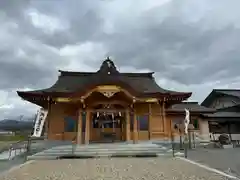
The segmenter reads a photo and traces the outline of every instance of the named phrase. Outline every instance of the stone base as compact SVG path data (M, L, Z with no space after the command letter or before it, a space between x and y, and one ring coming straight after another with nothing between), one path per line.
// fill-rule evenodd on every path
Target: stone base
M228 144L230 145L223 145L223 149L229 149L233 148L233 144Z

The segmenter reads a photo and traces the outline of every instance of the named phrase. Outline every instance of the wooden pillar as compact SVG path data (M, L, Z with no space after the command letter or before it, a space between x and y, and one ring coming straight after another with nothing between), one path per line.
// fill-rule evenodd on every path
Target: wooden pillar
M133 142L136 143L138 142L138 124L137 119L136 112L134 109L133 114L133 121L134 119L133 128Z
M148 139L151 140L151 128L152 114L152 105L150 102L148 105L148 117L149 115L148 119L149 123L148 121Z
M167 137L165 136L168 136L167 122L166 119L165 106L165 97L164 100L162 102L162 113L164 128L164 135L166 139Z
M85 144L89 144L90 130L90 112L88 109L86 112L86 118L85 133Z
M83 110L79 109L78 116L78 126L77 131L78 129L77 134L77 144L82 144L82 111Z
M126 140L127 142L130 141L130 132L131 134L130 127L130 116L129 109L127 109L126 112Z
M231 125L228 121L227 123L227 127L230 140L232 141L231 129Z
M48 129L49 123L49 117L50 119L49 115L48 115L45 121L45 126L44 135L44 139L48 139L48 136L49 132L48 134L49 128Z
M46 139L49 139L49 137L50 131L49 133L50 129L50 123L51 117L52 103L52 99L51 101L50 97L48 97L48 110L47 108L48 112L48 113L45 124L45 130L44 134Z

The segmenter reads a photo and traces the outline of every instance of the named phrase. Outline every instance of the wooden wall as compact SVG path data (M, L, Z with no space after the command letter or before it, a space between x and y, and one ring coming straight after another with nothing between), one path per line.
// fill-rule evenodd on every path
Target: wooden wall
M54 104L52 105L50 113L48 115L47 120L49 124L48 135L48 139L59 140L72 140L76 136L76 132L65 132L64 129L64 118L68 116L74 117L77 121L77 109L69 105L65 104L60 104L60 103L58 104Z
M166 115L164 121L163 115L162 108L160 104L154 103L148 104L150 103L140 103L134 105L135 112L137 116L144 115L149 115L149 131L138 131L138 140L147 140L162 139L171 138L171 127L173 131L171 120L175 118L185 118L177 115L173 116L173 115L170 116ZM76 120L78 120L78 114L77 116L78 109L72 105L64 104L54 104L52 106L51 113L48 115L47 120L49 124L48 135L48 139L68 140L72 140L76 136L76 132L64 132L64 117L71 116L75 117ZM100 140L100 134L98 128L93 128L90 124L90 142L91 140L95 141ZM126 138L126 134L124 130L122 135L120 129L116 129L119 139ZM131 141L133 139L133 132L130 132ZM84 139L84 132L82 136ZM177 135L177 132L174 133Z

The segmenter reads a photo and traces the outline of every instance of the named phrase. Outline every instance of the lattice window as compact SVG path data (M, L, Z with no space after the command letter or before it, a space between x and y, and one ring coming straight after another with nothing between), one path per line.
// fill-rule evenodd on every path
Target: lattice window
M64 126L65 132L77 132L77 120L72 117L65 117L64 120Z
M143 116L139 116L137 117L139 129L141 131L148 131L149 127L149 116L147 115L141 115Z

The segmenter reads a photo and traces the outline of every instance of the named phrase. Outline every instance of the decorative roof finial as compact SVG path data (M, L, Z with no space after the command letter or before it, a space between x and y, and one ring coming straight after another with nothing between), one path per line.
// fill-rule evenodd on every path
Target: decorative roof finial
M105 72L106 74L110 74L119 73L116 68L113 62L108 55L105 60L103 62L98 72L103 72L101 73Z
M107 56L107 58L105 60L109 68L111 67L111 61L109 56Z

